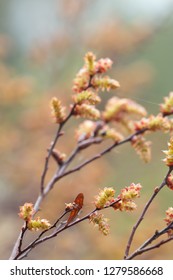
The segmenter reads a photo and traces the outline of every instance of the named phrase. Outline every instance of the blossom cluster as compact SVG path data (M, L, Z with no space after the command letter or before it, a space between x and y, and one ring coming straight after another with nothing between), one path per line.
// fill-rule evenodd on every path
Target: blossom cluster
M80 117L94 120L98 120L100 117L100 111L97 109L92 105L87 104L83 104L81 105L77 105L75 108L75 114L76 116L80 116Z
M31 203L26 203L22 206L20 206L20 208L19 217L26 221L29 221L32 217L34 215L34 211L33 204Z
M86 120L82 122L76 130L76 137L78 141L85 140L95 136L98 136L102 138L102 140L109 139L113 140L116 144L124 139L124 136L114 128L112 127L111 127L103 122L96 123L96 122L90 120Z
M136 205L134 201L135 198L139 198L140 196L140 191L142 187L139 183L137 184L132 183L131 185L122 189L120 194L119 194L117 198L121 200L120 201L112 206L115 210L126 211L131 211L135 210L137 206Z
M169 96L164 98L164 103L160 105L160 110L163 116L169 115L173 113L173 92L170 92Z
M162 116L164 115L159 114L156 116L152 115L148 118L143 118L139 121L134 123L135 129L136 131L143 130L156 131L160 131L167 132L171 129L169 120L165 117Z
M112 188L106 188L106 187L102 190L100 190L99 194L95 197L95 201L94 202L97 209L101 209L108 205L112 202L113 199L115 194L115 190Z
M102 77L101 74L106 73L111 67L113 63L109 58L100 59L96 61L96 56L91 52L87 52L84 58L84 66L80 69L75 78L74 81L73 91L77 93L79 93L83 91L90 87L94 87L97 91L105 78ZM92 82L94 81L93 76L96 80L95 80L95 84ZM117 81L117 87L119 87L119 83ZM95 77L95 75L97 75L97 80ZM99 82L100 80L100 84Z
M112 206L115 210L126 211L131 211L136 209L136 205L133 200L140 197L140 191L142 187L139 183L137 184L132 183L131 185L122 189L119 195L115 198L115 191L113 188L109 187L110 188L105 188L102 190L100 190L99 194L95 197L95 201L94 202L96 209L102 209L108 206Z
M137 135L139 136L134 136L131 141L131 144L133 148L134 148L136 152L145 163L149 162L151 158L151 141L146 141L146 139L141 135Z
M166 218L163 220L165 221L167 226L171 225L172 223L172 229L171 227L168 231L168 235L171 236L173 236L173 207L169 207L166 212Z
M100 190L98 194L95 198L94 203L97 211L90 215L89 219L93 224L98 226L100 231L106 236L109 232L109 228L108 221L102 214L98 214L98 210L100 210L109 207L113 207L115 211L116 210L125 211L131 211L135 210L137 206L136 205L134 201L135 198L139 198L140 196L141 185L132 183L131 185L122 189L120 194L115 198L115 191L114 189L110 187L106 187L102 190Z
M50 104L51 110L51 114L55 122L58 123L58 124L63 122L65 118L65 107L62 106L61 101L56 98L57 97L53 97L51 100Z
M33 231L44 230L50 228L51 225L50 224L48 220L44 219L40 219L40 217L37 217L37 218L33 220L32 218L28 223L28 225L27 225L29 230Z
M146 116L147 113L144 107L133 101L129 99L124 98L112 97L113 98L109 99L106 105L105 110L103 113L103 117L106 122L115 121L121 122L124 118L126 116L132 114L141 117Z
M98 214L100 213L97 212L93 213L91 216L90 214L89 221L95 225L93 226L97 226L100 232L104 234L105 236L109 234L110 230L110 227L108 223L108 219L103 216L105 215L101 214Z
M107 125L106 125L99 131L98 135L102 137L104 139L111 139L116 143L117 143L123 140L124 138L124 136L114 128L110 127Z
M105 73L110 69L112 65L112 61L108 58L96 60L95 56L92 52L88 52L84 58L84 65L79 71L76 76L74 80L73 91L76 93L72 97L74 102L76 106L75 105L74 115L89 119L97 120L101 117L99 110L95 108L96 104L100 103L101 99L98 95L98 90L105 90L109 91L109 90L118 88L120 86L118 81L112 79L108 76L101 76Z
M19 217L26 221L27 223L27 228L32 231L37 231L41 229L44 230L50 228L51 225L50 224L48 220L44 219L40 219L40 217L35 218L37 219L32 219L32 218L34 214L35 213L34 208L32 203L26 203L22 206L20 206L20 208Z
M163 160L166 164L167 166L172 167L173 165L173 138L171 138L169 143L168 144L168 150L166 150L162 151L166 154L166 158Z

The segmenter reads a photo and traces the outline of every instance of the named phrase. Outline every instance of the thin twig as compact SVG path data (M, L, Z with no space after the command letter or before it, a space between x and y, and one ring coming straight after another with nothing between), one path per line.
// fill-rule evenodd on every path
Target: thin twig
M144 218L145 215L150 206L154 199L160 191L166 184L167 179L171 172L172 172L173 168L171 167L167 173L167 174L161 184L159 188L156 189L151 197L145 206L140 216L135 225L134 225L128 241L125 252L125 256L124 259L127 259L133 239L137 229Z
M150 244L155 240L161 236L162 235L166 233L168 233L169 230L173 228L173 222L168 225L168 226L161 230L160 231L156 230L152 237L151 237L142 244L139 248L139 250L140 250L146 247Z
M146 248L142 248L144 249L137 250L132 254L125 259L127 260L131 260L135 258L135 257L144 253L151 250L158 248L163 245L173 240L173 236L170 237L164 240L162 240L156 244L148 247Z
M46 241L55 237L63 231L77 224L82 222L87 219L94 213L101 210L106 209L111 207L120 201L122 199L117 199L117 200L108 205L103 208L100 209L96 208L92 211L80 219L78 219L68 225L65 223L64 227L57 228L52 234L46 236L41 239L40 239L43 234L44 234L55 227L55 229L57 224L62 218L62 217L68 213L70 211L65 211L57 221L48 229L44 231L31 243L19 253L18 254L15 258L17 260L22 259L34 248L40 244Z
M141 134L142 134L148 129L144 129L136 132L120 142L114 143L104 150L98 154L91 158L85 161L81 164L70 170L65 172L66 169L71 162L77 154L81 149L81 147L82 143L80 142L77 144L81 146L79 146L74 150L69 158L56 172L48 183L46 187L44 187L44 182L45 178L48 168L49 159L45 162L44 173L43 171L42 178L43 188L36 201L34 205L35 214L36 213L37 213L40 207L40 205L45 196L49 193L49 191L53 188L54 184L62 178L70 174L79 170L85 166L109 152L113 149L118 146L126 143L132 140L134 136ZM14 246L10 259L14 259L15 257L18 253L18 245L20 241L21 233L20 233L18 238ZM64 125L68 119L72 116L75 107L74 105L71 111L66 119L62 124ZM62 128L61 126L61 130L59 127L57 134L53 143L55 143L55 145L58 138L58 134L59 136ZM51 152L53 149L54 145L49 149L49 153L51 156ZM95 141L92 137L92 143L97 143L96 139ZM88 142L86 146L89 144Z
M18 252L21 252L22 245L25 232L27 231L27 226L28 222L26 221L24 225L22 226L20 239L18 248Z
M60 124L54 140L52 143L47 156L46 155L45 163L42 175L41 176L41 184L40 188L41 190L41 194L45 193L44 192L44 186L45 178L47 173L49 161L50 158L53 150L55 146L60 135L60 132L62 128L62 125Z
M89 143L86 144L79 142L77 148L74 150L69 158L56 172L45 188L44 187L44 183L46 174L48 169L48 165L52 150L56 144L58 139L61 134L61 130L64 125L73 114L75 109L75 104L74 104L69 114L59 128L55 138L53 144L49 150L48 158L46 159L44 168L41 181L41 192L36 201L34 206L35 212L36 213L39 209L41 203L43 199L53 187L56 182L62 178L70 174L79 170L85 166L109 152L116 147L125 143L130 142L133 138L135 136L142 134L149 129L146 128L136 132L125 139L117 143L114 143L110 146L98 154L91 158L85 161L81 164L72 169L65 172L68 166L80 150L84 148L84 147L88 147ZM19 245L21 234L20 234L16 242L11 255L10 257L12 260L16 256L18 252L17 249ZM98 142L94 139L92 138L93 143L99 143L100 139Z
M24 254L26 251L28 255L28 251L32 248L34 248L34 244L47 232L51 230L56 227L59 222L69 211L67 210L65 210L62 214L55 222L50 228L46 229L39 234L39 236L26 247L21 251L22 250L18 250L18 253L14 259L16 260L20 258L20 256Z
M57 181L61 178L66 176L70 174L80 170L81 169L85 166L96 160L100 158L106 154L112 151L114 148L131 141L134 137L140 134L142 134L148 129L143 129L143 130L135 132L136 133L132 134L125 139L119 142L116 142L111 145L99 153L89 159L86 160L82 163L78 165L72 169L69 170L63 173L60 177L58 175L56 180Z
M61 131L63 127L73 114L76 106L76 104L74 104L71 109L71 110L66 118L59 126L55 137L48 152L48 155L46 156L45 163L42 175L41 176L41 184L40 188L41 190L41 194L45 193L44 192L44 185L45 179L47 172L50 158L53 150L58 140L58 139L61 135Z

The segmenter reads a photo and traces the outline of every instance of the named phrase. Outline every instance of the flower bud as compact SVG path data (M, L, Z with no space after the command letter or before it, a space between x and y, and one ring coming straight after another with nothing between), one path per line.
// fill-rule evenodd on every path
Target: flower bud
M80 92L85 90L89 85L90 79L90 75L87 69L85 68L81 68L79 72L77 74L75 80L74 78L74 82L73 91L77 93L81 93Z
M108 205L110 204L113 199L115 194L115 190L112 188L104 188L102 191L101 189L99 193L96 197L94 202L97 209L99 209L103 208Z
M114 121L121 121L125 115L132 114L134 114L138 116L145 116L146 114L146 110L140 105L129 99L123 98L121 99L117 97L111 97L113 98L109 99L106 105L105 110L103 113L103 117L106 122Z
M169 189L170 188L172 191L173 189L173 176L171 173L167 178L166 183Z
M90 120L85 120L85 121L81 123L76 131L76 137L78 141L86 140L87 139L93 136L94 134L95 129L96 127L96 123Z
M129 187L125 187L125 188L120 191L122 192L118 195L118 199L122 199L117 203L116 203L111 206L115 209L113 210L128 211L132 211L136 209L137 207L133 199L138 198L140 196L140 192L141 186L140 184L136 184L132 183Z
M132 146L135 150L136 152L145 163L148 163L150 161L151 157L151 143L150 141L146 141L146 139L140 135L133 137L131 141Z
M166 218L163 220L165 221L167 226L168 226L173 223L173 207L169 207L167 211L166 212ZM171 236L173 235L173 228L172 228L168 230L168 235Z
M140 197L140 191L142 187L139 183L137 184L132 183L130 186L126 187L125 188L121 190L121 192L119 196L122 200L127 200L136 198Z
M168 132L170 129L171 128L169 120L161 115L162 114L159 114L156 116L151 115L149 118L143 118L139 121L135 123L135 130L137 131L145 129L152 131L159 131L159 130L164 132Z
M19 215L19 217L26 221L29 221L33 215L34 214L34 210L33 205L32 203L26 203L22 206L20 206L20 211L18 215Z
M113 63L111 59L107 58L102 58L98 60L97 63L98 73L104 73L108 71L112 66Z
M66 157L66 154L65 153L61 153L61 152L55 149L54 148L51 152L51 154L54 159L57 163L58 165L62 165ZM50 150L49 148L48 151Z
M97 94L90 90L85 90L87 91L83 91L75 95L73 95L73 99L75 103L80 105L86 103L84 104L95 105L99 103L100 103L101 99L100 98Z
M77 116L82 117L88 119L96 120L100 118L100 114L99 110L98 110L93 106L87 104L83 104L81 105L77 105L75 108L75 112L73 113Z
M173 138L171 138L169 143L168 144L168 150L164 151L162 151L166 154L166 158L163 160L166 164L166 165L170 167L173 166Z
M163 116L169 115L173 113L173 92L170 92L169 96L164 98L164 103L160 105L160 109L162 114L163 114Z
M116 143L117 143L123 140L124 138L122 134L118 132L113 128L108 127L110 126L105 126L104 128L99 131L99 135L106 139L111 139Z
M40 219L38 216L38 218L34 220L30 220L28 224L28 229L32 231L37 231L41 229L42 230L44 230L50 228L51 225L48 220L44 219Z
M110 227L108 223L108 219L106 217L105 219L103 214L99 214L96 212L94 213L91 215L90 214L89 221L91 222L96 226L98 227L100 232L104 234L106 236L108 235L110 231Z
M120 86L119 82L115 80L110 78L109 76L101 77L95 76L92 80L92 85L96 90L101 89L102 91L107 90L107 91L119 88Z
M51 114L53 117L55 122L58 123L62 123L64 121L65 117L65 106L64 108L61 104L61 101L59 100L55 97L54 96L51 100L50 104L51 110Z
M91 52L90 52L86 53L86 54L84 58L85 62L85 66L88 71L90 75L94 75L97 71L97 65L95 61L96 60L96 56Z

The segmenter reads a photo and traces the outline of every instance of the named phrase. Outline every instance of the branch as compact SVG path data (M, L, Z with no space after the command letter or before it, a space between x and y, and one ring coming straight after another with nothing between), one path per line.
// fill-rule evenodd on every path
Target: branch
M145 215L154 199L161 190L166 184L167 179L171 172L172 172L173 168L173 167L170 167L169 170L166 175L164 179L159 188L156 189L151 197L145 206L138 220L134 226L132 230L131 234L129 238L125 252L125 255L124 259L128 259L128 257L131 245L135 234L137 229L144 218Z
M128 257L127 256L126 260L130 260L135 258L135 257L144 253L151 250L158 248L163 245L173 240L173 236L170 237L165 240L163 240L152 246L145 248L139 250L139 251L137 250L132 254Z
M89 139L78 143L78 145L71 154L67 161L59 168L48 183L46 187L43 186L43 189L37 199L34 205L35 215L38 211L41 203L44 198L49 192L53 187L55 183L64 177L79 170L90 163L106 154L116 147L131 141L135 135L143 134L147 129L143 129L143 130L135 132L135 133L129 136L125 139L117 143L114 143L104 150L98 154L91 158L85 161L81 164L77 166L72 169L65 172L65 171L71 162L75 157L78 153L81 150L91 145L92 144L97 143L95 144L100 143L100 138L98 137ZM21 236L21 232L14 246L10 259L14 259L15 257L18 253L18 248ZM51 151L53 150L55 144L56 144L61 132L62 126L59 128L52 146L51 147L48 155L51 155ZM49 156L45 163L44 171L42 175L42 181L44 184L45 177L48 169L48 165L50 157L51 156ZM65 124L68 119L70 118L75 107L73 106L72 110L71 111L66 119L62 124Z
M150 244L155 240L161 236L162 235L166 233L168 233L169 230L173 228L173 222L168 225L168 226L163 229L159 231L156 230L156 231L152 237L151 237L146 241L133 253L125 259L129 260L132 259L138 255L139 255L145 252L159 247L172 240L173 240L173 236L168 237L166 240L163 240L154 245L150 246L147 246Z
M69 212L71 212L67 210L62 213L62 214L50 228L46 229L40 233L40 235L32 242L25 248L23 250L19 249L21 250L18 250L18 253L14 259L15 260L19 259L21 255L24 255L22 254L26 253L25 256L26 258L26 256L31 249L34 248L34 244L47 232L51 230L56 227L60 220Z
M150 244L155 240L161 236L162 235L166 233L168 233L169 230L173 228L173 222L168 225L168 226L161 230L160 231L156 230L153 236L144 242L143 245L140 246L139 250L140 250L146 247Z
M63 127L69 119L70 119L74 112L76 105L77 104L74 104L71 109L71 110L65 120L60 124L55 137L52 143L47 156L45 160L45 163L42 175L41 176L41 187L40 185L41 190L41 194L43 194L44 189L44 185L45 179L48 169L49 161L53 150L59 138L62 134L61 131Z
M96 160L100 158L106 154L110 152L115 148L121 145L131 141L132 140L134 136L136 136L140 134L143 134L147 129L143 129L143 130L135 132L135 133L129 136L125 139L119 142L116 142L111 145L99 153L89 159L78 165L72 169L69 170L63 173L60 177L58 175L56 181L57 181L61 178L66 176L70 174L80 170L81 169L85 166Z
M117 199L117 200L108 205L103 208L100 209L96 208L92 211L80 219L75 220L75 221L69 224L68 224L65 222L63 227L62 228L60 224L60 227L56 228L57 224L69 211L65 211L50 228L43 231L36 239L20 252L18 253L14 259L17 260L24 259L22 258L26 257L29 252L34 248L40 244L46 241L55 237L62 232L67 229L77 224L82 222L87 219L89 219L90 216L97 211L103 210L111 207L115 204L119 202L122 199ZM51 234L46 236L41 239L41 238L44 234L54 228L55 228L55 231Z

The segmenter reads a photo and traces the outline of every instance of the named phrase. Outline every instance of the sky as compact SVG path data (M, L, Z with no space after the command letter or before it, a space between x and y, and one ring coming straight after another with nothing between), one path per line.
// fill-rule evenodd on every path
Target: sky
M8 6L6 10L7 14L8 22L10 33L14 34L15 37L17 37L19 45L26 47L30 46L33 42L45 37L45 33L49 37L57 31L61 23L58 17L58 9L61 1L55 0L31 0L27 1L21 0L8 0ZM173 8L173 0L106 0L85 0L93 2L88 11L88 14L98 17L98 19L111 17L109 16L115 17L120 15L124 17L129 20L138 21L147 21L147 22L155 20L158 21L169 11Z

